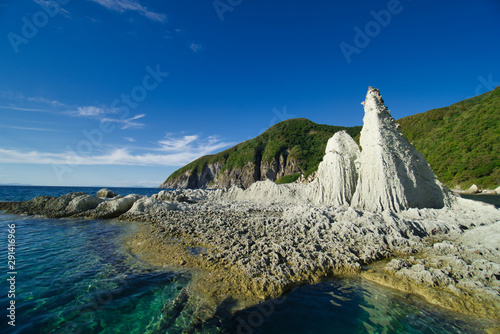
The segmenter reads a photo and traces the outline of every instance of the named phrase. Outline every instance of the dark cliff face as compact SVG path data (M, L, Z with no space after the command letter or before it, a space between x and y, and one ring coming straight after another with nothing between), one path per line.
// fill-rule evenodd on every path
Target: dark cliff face
M224 163L218 162L206 165L204 169L200 172L187 171L183 174L174 180L166 180L159 188L175 188L182 189L186 188L193 189L212 189L229 188L233 186L237 186L246 189L252 184L257 181L269 180L274 181L284 176L303 172L300 168L297 160L293 159L288 159L289 152L285 151L270 162L263 162L257 159L257 163L247 162L245 166L228 169L223 170Z
M185 172L174 180L167 180L161 184L159 188L178 189L200 189L213 188L212 186L216 177L220 172L224 164L220 162L216 162L216 163L208 165L200 172L193 172L191 169Z

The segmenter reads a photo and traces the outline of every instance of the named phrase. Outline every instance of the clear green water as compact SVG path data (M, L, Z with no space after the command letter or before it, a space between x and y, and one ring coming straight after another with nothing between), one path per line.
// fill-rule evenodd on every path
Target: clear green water
M0 333L183 333L186 329L207 333L225 332L230 333L477 333L490 324L445 311L427 304L417 298L359 279L333 280L314 285L307 285L296 289L280 300L271 301L230 315L222 311L202 326L192 327L195 318L183 298L180 303L173 304L192 280L189 274L148 267L131 257L122 246L122 239L138 228L138 224L113 221L53 219L7 215L0 212L0 309ZM8 224L16 224L16 327L7 325L8 290L7 245ZM86 191L82 189L63 189L36 187L0 187L0 202L8 195L11 200L26 200L38 195L57 195L71 191ZM88 188L88 193L94 193L99 188ZM137 191L128 188L124 194Z
M1 242L0 269L5 283L7 270L7 224L16 224L16 327L8 327L4 311L0 327L10 333L142 333L149 331L153 332L163 318L162 311L165 305L176 297L189 282L189 275L162 271L145 267L126 254L119 244L122 235L134 225L110 221L53 220L42 218L0 215ZM5 311L9 301L7 294L1 293L0 304ZM8 284L2 284L2 291L8 291Z

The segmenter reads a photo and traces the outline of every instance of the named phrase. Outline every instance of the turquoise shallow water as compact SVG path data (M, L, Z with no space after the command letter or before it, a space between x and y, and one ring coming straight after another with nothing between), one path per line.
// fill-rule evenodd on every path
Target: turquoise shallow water
M127 229L131 229L133 225L116 222L67 220L54 220L42 218L0 215L0 224L2 239L0 256L2 277L7 277L7 265L6 225L14 223L16 227L16 326L10 329L9 333L143 333L149 329L153 330L162 317L161 311L166 303L176 297L180 290L189 283L190 276L183 274L161 271L143 266L125 253L119 244L120 238ZM0 305L6 306L10 301L7 294L0 294ZM6 321L2 321L0 328L6 329ZM8 291L8 284L3 284L3 291Z
M0 306L3 310L0 322L0 333L181 333L188 328L189 318L181 310L173 315L169 307L191 281L189 273L172 272L161 268L152 268L137 261L122 248L122 239L134 231L139 225L112 220L108 221L59 219L13 216L0 213ZM222 311L220 319L214 318L211 325L203 327L202 332L253 333L477 333L486 323L451 313L424 303L420 299L358 279L341 279L297 288L282 299L268 302L239 312L228 318ZM10 200L14 201L27 200L37 195L59 195L72 191L83 191L94 194L100 188L16 187L0 187L0 201ZM15 224L16 248L15 277L16 327L8 326L7 308L11 300L8 296L7 239L9 224ZM156 193L157 189L133 189L117 188L117 192L124 195L141 191L146 194Z

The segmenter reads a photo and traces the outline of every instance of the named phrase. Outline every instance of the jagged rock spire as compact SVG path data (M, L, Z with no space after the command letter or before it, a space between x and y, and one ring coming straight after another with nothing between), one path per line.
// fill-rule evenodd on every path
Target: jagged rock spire
M318 176L313 182L308 185L307 191L309 200L314 203L334 206L345 205L349 205L355 190L358 176L357 173L356 161L360 153L358 146L346 131L339 131L332 136L328 141L324 157L318 168Z
M365 112L363 129L361 133L360 142L362 150L359 160L359 177L351 205L356 208L374 211L392 210L396 212L410 208L442 208L447 202L447 189L439 182L422 154L415 149L403 135L386 107L378 89L369 87L366 99L363 103Z

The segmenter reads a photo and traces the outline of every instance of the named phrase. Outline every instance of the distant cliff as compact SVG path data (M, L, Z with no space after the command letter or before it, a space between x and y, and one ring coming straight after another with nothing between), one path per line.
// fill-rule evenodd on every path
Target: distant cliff
M328 139L341 130L346 130L353 138L361 132L361 127L342 127L326 125L320 125L306 119L302 118L287 120L279 123L270 128L258 137L239 144L218 154L205 156L196 160L174 172L159 188L224 188L233 186L248 187L253 183L260 180L269 180L284 183L293 181L301 176L306 177L315 172L323 157Z

